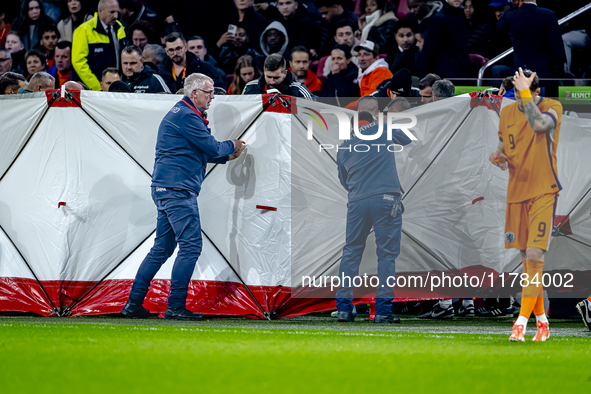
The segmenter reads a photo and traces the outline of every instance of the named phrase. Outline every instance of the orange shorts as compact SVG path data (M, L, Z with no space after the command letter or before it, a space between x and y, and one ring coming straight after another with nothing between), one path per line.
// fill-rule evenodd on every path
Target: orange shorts
M505 238L505 248L508 249L514 248L520 250L525 250L529 247L537 248L547 251L549 245L554 222L554 216L557 203L558 193L553 193L541 195L520 203L508 203L506 213Z

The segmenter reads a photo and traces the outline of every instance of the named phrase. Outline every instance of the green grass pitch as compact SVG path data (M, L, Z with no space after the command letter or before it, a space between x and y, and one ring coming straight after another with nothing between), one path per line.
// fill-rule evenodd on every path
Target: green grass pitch
M450 322L405 319L401 325L379 326L363 321L342 325L324 316L268 322L239 319L212 319L201 322L164 322L158 319L134 320L107 318L44 318L0 317L0 392L5 393L259 393L358 393L383 391L397 393L451 393L456 392L493 393L534 391L540 393L587 391L591 390L591 333L578 321L550 323L558 334L545 343L531 343L533 332L530 328L527 343L509 343L510 320L455 319Z

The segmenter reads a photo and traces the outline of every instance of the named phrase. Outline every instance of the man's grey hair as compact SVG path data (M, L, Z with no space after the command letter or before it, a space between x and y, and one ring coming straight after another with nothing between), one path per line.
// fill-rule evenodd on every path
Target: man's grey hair
M154 63L158 67L163 63L167 57L166 53L163 47L157 44L147 44L144 48L143 53L143 57L145 62L150 62Z
M204 89L206 83L209 82L213 83L213 80L209 77L203 74L199 73L193 73L186 78L184 82L184 94L186 97L190 97L193 91L197 89Z
M49 86L53 87L55 83L55 78L46 72L41 71L34 74L31 78L29 82L28 89L36 93L39 87L45 87Z
M387 107L387 111L389 112L393 112L397 113L405 111L411 108L409 101L406 98L402 97L397 97L393 99L392 99L388 105Z
M358 112L360 112L365 111L370 113L374 116L376 116L379 112L379 107L377 98L367 95L369 96L364 96L359 99L358 106Z
M100 0L98 3L97 9L99 9L103 8L109 4L110 3L114 1L118 3L118 1L116 0Z
M9 50L1 46L0 47L0 53L4 52L6 55L5 59L11 59L11 54Z
M443 79L444 80L439 80L435 82L432 86L432 94L436 99L440 99L452 97L455 95L455 87L453 83L449 80Z

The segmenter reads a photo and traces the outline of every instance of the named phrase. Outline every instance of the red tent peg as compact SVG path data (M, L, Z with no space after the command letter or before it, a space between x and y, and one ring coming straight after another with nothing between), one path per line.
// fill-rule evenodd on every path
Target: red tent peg
M275 207L259 205L256 205L256 209L266 210L271 211L277 211L277 208Z
M63 207L61 206L66 206L66 202L58 202L58 208Z

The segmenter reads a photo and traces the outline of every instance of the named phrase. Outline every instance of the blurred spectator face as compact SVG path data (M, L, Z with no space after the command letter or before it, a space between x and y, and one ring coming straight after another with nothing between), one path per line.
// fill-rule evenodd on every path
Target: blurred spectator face
M80 11L81 9L81 2L78 0L68 0L67 4L68 10L71 14L74 14Z
M464 0L447 0L448 3L455 8L457 8L461 6Z
M427 5L425 0L408 0L407 4L409 9L409 13L414 15L415 17L420 18L424 16L428 13L429 9Z
M338 49L333 49L331 52L331 60L334 68L333 73L338 66L338 72L345 70L348 66L350 62L350 59L347 59L344 52L342 50Z
M355 41L353 31L351 27L352 26L343 26L345 27L338 28L336 31L335 37L334 38L336 43L340 45L346 45L350 47L353 47Z
M466 19L468 20L472 19L474 12L473 0L466 0L464 6L464 14Z
M17 53L18 52L24 49L24 46L19 36L15 34L10 34L9 32L6 39L5 48L9 50L11 54Z
M378 5L376 0L367 0L365 9L365 13L367 14L371 14L378 10Z
M497 19L501 19L503 17L504 13L510 10L511 9L511 5L508 5L495 9L495 14L497 18Z
M28 75L32 75L40 71L44 71L45 67L40 58L36 56L29 56L26 61L26 66L28 74Z
M277 3L277 8L279 12L285 19L289 19L293 17L295 14L297 10L298 6L298 1L294 0L279 0Z
M317 9L321 14L323 19L324 19L329 22L336 16L340 15L341 14L340 9L341 6L337 5L334 5L329 7L324 6Z
M426 87L426 88L419 90L419 92L421 96L421 103L424 104L430 103L434 101L433 99L432 92L432 88L430 87Z
M270 48L271 47L276 47L280 45L281 43L282 34L277 30L275 29L271 29L267 31L266 41Z
M132 39L133 45L140 47L143 51L144 47L148 44L148 39L144 32L138 29L137 29L133 31L132 35Z
M241 80L245 83L247 83L253 80L255 75L255 72L254 67L244 67L240 69L240 76Z
M198 56L201 60L205 60L204 59L207 54L207 50L205 46L205 44L203 40L191 40L187 42L188 50L188 51L193 53Z
M412 30L409 28L402 27L396 32L395 37L397 43L404 51L408 50L412 47L415 42L415 36Z
M512 4L513 8L518 8L520 4L520 0L512 0Z
M423 46L424 42L424 40L420 32L415 34L416 45L420 52L421 51L422 51Z
M141 71L143 66L143 62L138 52L133 51L131 54L129 53L122 52L121 57L121 62L122 70L123 74L129 78L133 77L134 73L137 73Z
M185 43L179 38L173 42L166 42L165 50L167 54L175 64L181 64L186 58L187 47Z
M56 48L54 58L57 70L61 72L62 74L66 73L70 71L72 67L71 58L71 48L68 47L64 49Z
M239 27L236 32L233 43L234 47L240 47L244 46L248 44L249 40L246 30L243 28Z
M298 79L302 79L306 78L308 69L309 69L310 61L308 53L302 52L292 52L291 57L292 55L292 60L290 61L290 65L291 69L294 74Z
M120 9L117 0L107 0L106 4L102 7L98 9L98 15L100 20L107 25L111 26L115 25Z
M268 89L276 89L280 87L284 80L287 75L287 70L280 68L274 71L264 70L265 81Z
M366 69L373 63L377 60L373 53L364 49L360 49L358 55L359 66L363 71Z
M248 8L249 7L253 6L254 2L254 0L234 0L234 3L237 9L242 11Z
M57 44L58 40L57 34L52 31L48 31L43 34L39 44L47 50L50 51L54 50Z
M0 50L0 75L1 75L11 70L12 66L12 59L10 58L9 51L2 50L1 52Z
M38 1L29 1L28 16L32 21L36 21L40 17L41 9Z
M109 88L113 82L122 80L121 79L118 73L106 73L102 80L100 84L101 84L102 91L107 92L109 91Z

